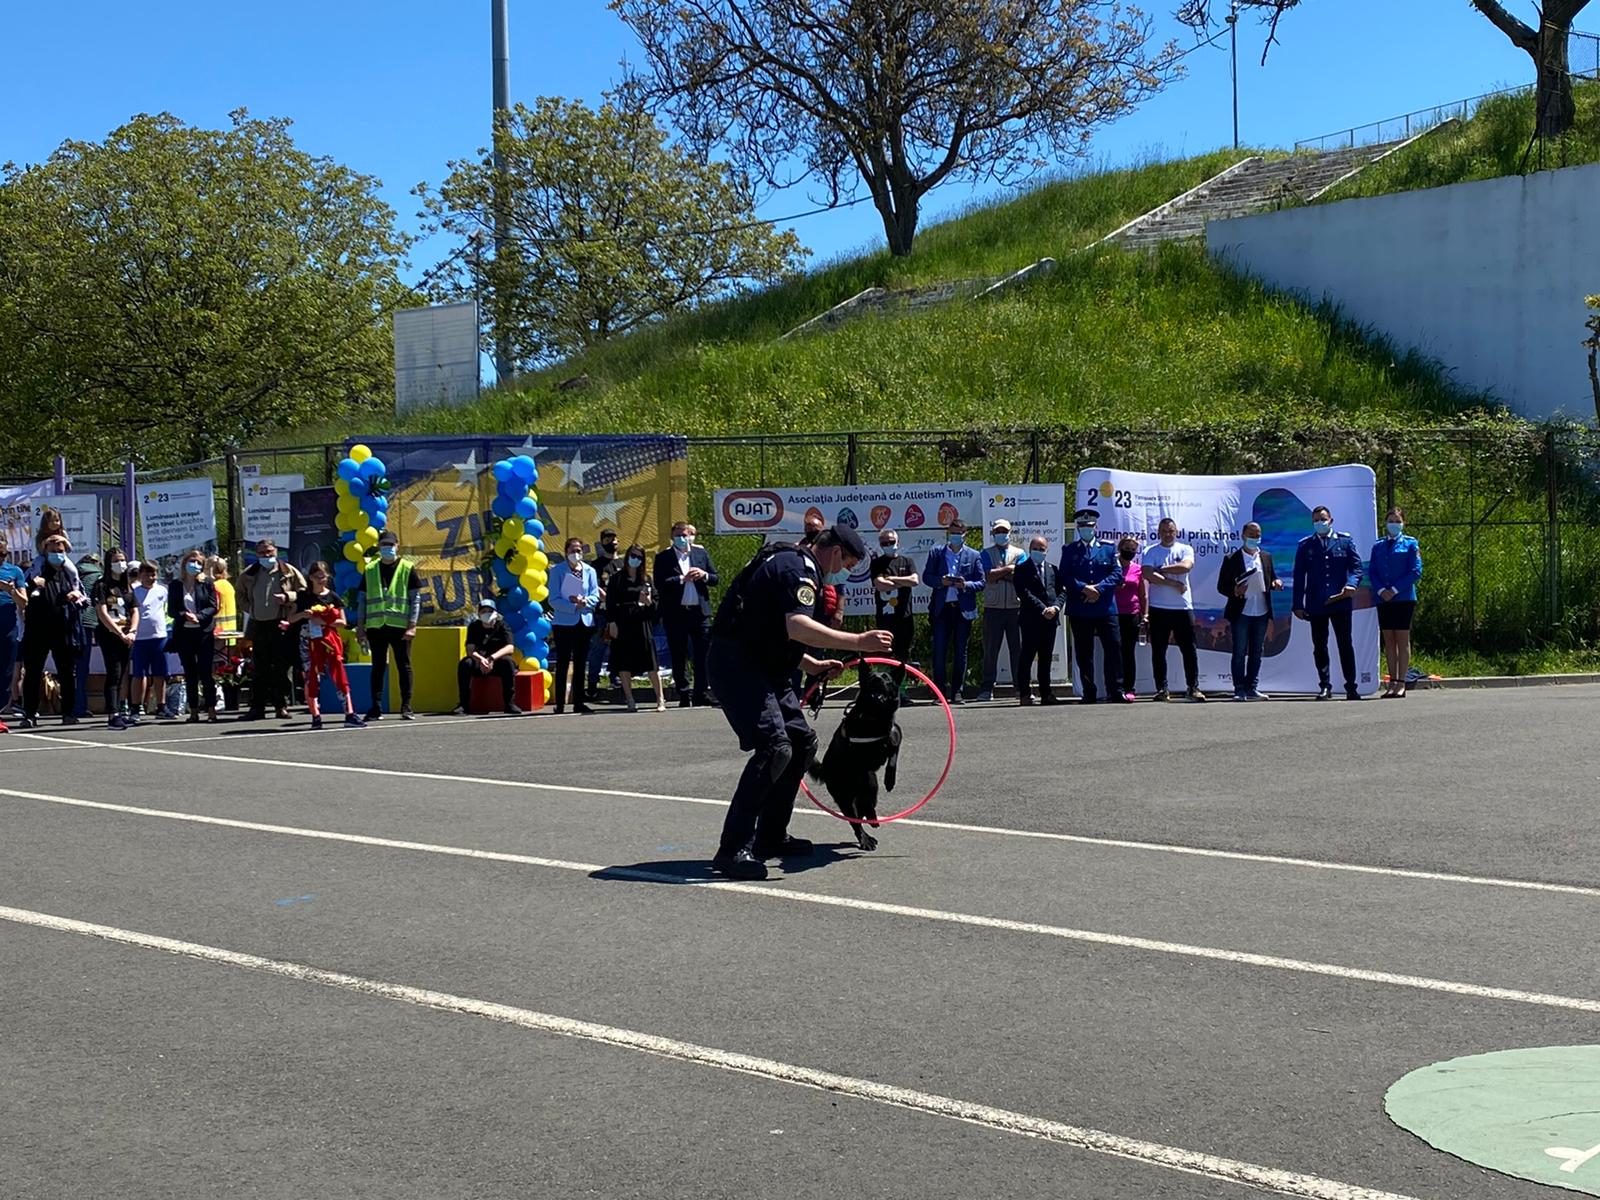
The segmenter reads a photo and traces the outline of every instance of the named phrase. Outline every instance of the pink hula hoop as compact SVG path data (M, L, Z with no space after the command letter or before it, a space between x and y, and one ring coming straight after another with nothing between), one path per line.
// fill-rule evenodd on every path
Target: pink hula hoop
M876 818L874 824L881 825L910 816L928 803L944 784L952 765L957 738L952 709L947 699L930 678L916 667L891 658L864 656L846 662L846 669L863 665L881 665L901 668L928 686L943 708L949 733L949 746L945 763L937 780L929 791L913 805L897 813ZM850 817L822 802L810 789L802 776L800 788L811 802L825 812L840 820L857 825L869 823L864 819ZM808 701L821 683L820 679L813 682L802 698L802 703Z

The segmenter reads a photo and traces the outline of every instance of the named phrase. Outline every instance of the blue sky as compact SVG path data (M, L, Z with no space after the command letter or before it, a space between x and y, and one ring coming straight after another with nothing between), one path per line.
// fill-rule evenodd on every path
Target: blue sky
M408 191L418 180L440 181L448 159L471 154L486 141L490 104L489 0L288 0L256 5L177 0L132 5L123 0L77 0L70 4L9 5L7 70L0 74L0 161L38 162L65 138L97 139L136 112L170 111L190 123L221 126L232 108L293 118L297 140L310 152L332 155L382 180L384 196L413 228L417 206ZM1530 80L1532 64L1462 0L1311 0L1287 20L1266 67L1259 66L1260 28L1241 25L1241 133L1247 143L1288 146L1297 139ZM512 90L518 100L549 94L595 99L617 77L619 59L638 56L630 33L600 0L511 0ZM1110 164L1208 150L1232 140L1226 44L1189 56L1189 78L1096 137L1091 157ZM882 229L868 204L795 223L815 262L882 242ZM955 185L934 192L925 211L931 218L995 191ZM801 188L764 200L761 215L778 216L814 207ZM437 242L416 248L412 278L449 250ZM1146 0L1171 35L1174 0Z

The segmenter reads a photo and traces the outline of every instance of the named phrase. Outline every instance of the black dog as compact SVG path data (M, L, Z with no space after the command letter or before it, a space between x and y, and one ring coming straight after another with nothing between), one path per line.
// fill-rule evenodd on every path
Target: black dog
M874 851L878 840L866 831L868 824L877 829L878 770L884 770L884 786L889 792L895 788L898 754L902 738L896 715L903 669L892 675L865 668L861 670L859 696L847 707L820 763L813 762L806 773L823 784L843 815L858 819L851 824L861 850Z

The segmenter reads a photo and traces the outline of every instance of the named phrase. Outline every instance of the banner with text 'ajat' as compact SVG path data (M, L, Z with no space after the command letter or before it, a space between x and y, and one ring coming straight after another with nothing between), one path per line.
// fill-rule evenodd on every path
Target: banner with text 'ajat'
M843 589L846 614L870 615L875 611L869 570L871 557L877 554L878 531L888 528L899 532L900 551L922 571L928 551L944 543L946 525L958 518L974 530L982 520L981 482L966 482L857 486L718 490L713 497L717 534L760 533L770 539L795 540L802 535L807 517L817 516L826 524L842 523L858 530L867 544L868 556L851 575ZM919 585L912 593L913 612L926 613L930 591Z
M1159 542L1158 525L1167 516L1178 524L1178 539L1194 548L1195 566L1188 578L1196 632L1201 689L1232 692L1232 632L1222 613L1226 600L1216 589L1221 561L1242 545L1241 527L1252 520L1262 526L1262 549L1268 552L1285 589L1271 596L1271 620L1258 684L1264 692L1316 692L1319 680L1313 660L1310 624L1294 618L1290 610L1295 554L1301 540L1313 534L1310 511L1320 505L1331 509L1336 531L1351 533L1364 561L1377 537L1375 474L1365 465L1345 465L1301 471L1245 476L1163 475L1098 468L1081 471L1069 510L1088 507L1099 511L1098 540L1113 543L1130 534L1139 540L1141 552ZM1369 590L1363 582L1354 601L1353 638L1357 664L1357 688L1364 693L1376 691L1379 682L1377 617ZM1137 653L1138 693L1147 694L1154 688L1149 649L1142 646ZM1176 646L1167 651L1169 684L1175 691L1183 685L1183 666ZM1331 646L1333 687L1339 692L1343 686L1336 647Z

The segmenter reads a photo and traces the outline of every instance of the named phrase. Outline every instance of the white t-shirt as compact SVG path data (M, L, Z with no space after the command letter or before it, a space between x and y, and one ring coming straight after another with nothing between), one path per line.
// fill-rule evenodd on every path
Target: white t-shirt
M681 602L684 607L698 607L700 599L698 590L694 581L685 579ZM675 551L680 571L680 576L686 576L688 571L692 568L692 548L687 551Z
M1245 616L1260 616L1268 614L1268 605L1264 572L1261 568L1259 553L1253 557L1248 551L1242 551L1242 559L1244 570L1251 572L1243 581L1246 589L1243 610Z
M136 637L136 641L165 640L168 635L168 587L159 581L147 588L137 583L132 589L134 601L139 611L139 622Z
M1147 572L1153 570L1159 571L1168 566L1183 563L1194 563L1194 551L1189 545L1176 541L1169 547L1156 543L1144 550L1140 557L1141 566ZM1185 585L1181 591L1172 587L1163 585L1151 579L1147 589L1150 607L1171 610L1193 610L1192 588L1188 584L1188 575L1173 577L1184 580Z

